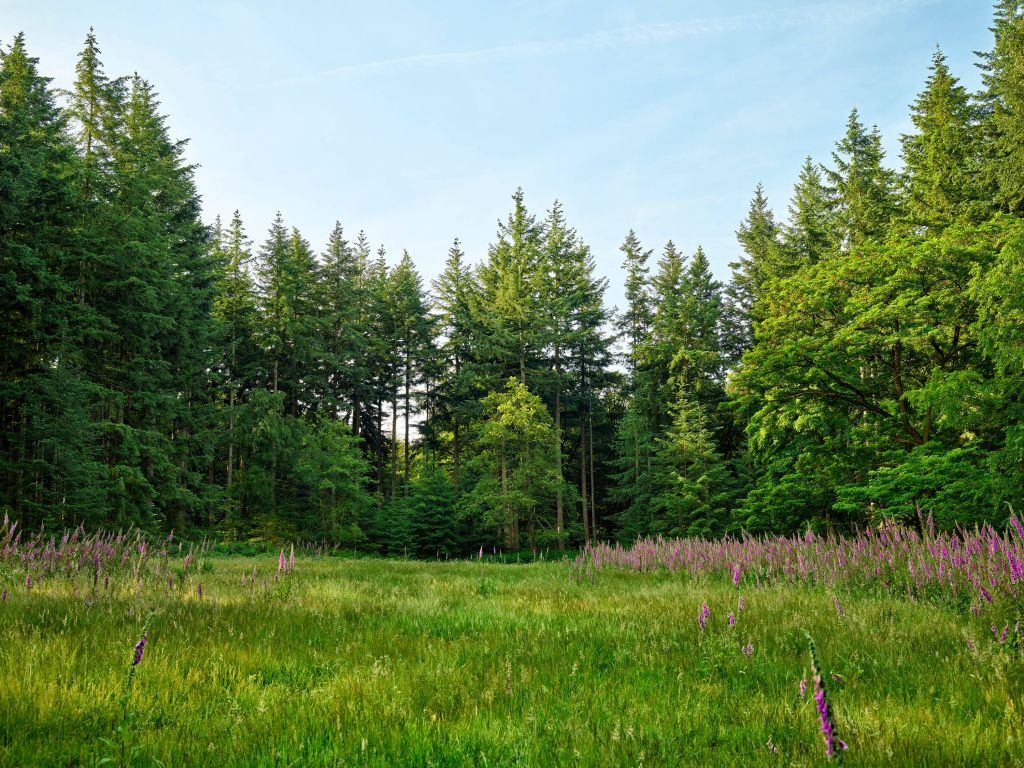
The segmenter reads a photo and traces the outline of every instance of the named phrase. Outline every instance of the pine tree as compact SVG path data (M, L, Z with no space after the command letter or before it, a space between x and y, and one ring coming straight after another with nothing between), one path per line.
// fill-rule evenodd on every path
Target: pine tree
M826 176L830 186L841 246L847 250L856 248L869 239L883 240L892 219L899 213L895 172L883 167L884 153L881 144L881 136L876 126L869 133L860 121L858 113L855 107L849 115L846 134L836 145L836 150L833 154L834 170L826 169Z
M464 262L465 256L457 238L449 250L444 271L433 284L440 339L440 374L434 389L434 417L425 425L428 439L436 450L443 439L442 434L450 432L453 483L458 488L461 482L465 428L476 415L479 398L482 394L478 390L473 364L478 343L478 327L473 311L477 298L478 288L472 271Z
M725 522L725 511L718 496L725 485L725 470L719 456L702 407L684 390L673 405L672 423L657 445L651 505L656 527L649 533L661 533L673 536L711 536L722 532Z
M931 71L924 90L915 101L911 115L917 133L901 136L907 189L907 213L912 226L937 231L956 221L977 220L986 204L980 200L979 167L978 115L967 91L949 71L942 53L937 50L933 57Z
M738 363L743 353L753 346L754 323L756 319L755 305L766 283L776 276L776 268L780 260L780 230L769 207L762 184L758 184L746 218L741 224L736 234L743 251L738 260L729 264L732 271L732 279L726 289L725 346L727 356L732 364Z
M626 272L625 288L627 309L619 318L617 325L620 332L628 341L629 351L627 355L627 363L630 369L635 369L637 351L648 334L653 316L647 263L652 251L643 249L635 232L630 230L619 250L624 254L623 268Z
M787 277L801 267L824 260L836 252L838 245L828 189L824 185L819 167L807 156L801 170L789 207L789 223L782 229L782 241L788 267L779 277Z
M324 381L318 394L317 408L322 413L334 419L344 418L352 427L356 427L354 393L356 386L355 377L359 374L357 363L362 355L363 330L361 326L362 304L360 281L361 271L356 252L345 238L341 223L336 221L323 256L317 288L318 297L319 331L322 341Z
M75 183L77 163L64 120L54 102L48 79L38 75L36 59L28 55L23 35L18 34L8 50L0 52L0 216L0 313L6 341L0 348L0 482L3 502L27 528L45 521L56 525L97 524L105 510L95 491L101 476L86 408L89 387L80 372L78 336L81 317L72 299L79 258L76 231L82 205Z
M985 176L988 183L986 187L994 192L1000 209L1020 216L1024 211L1024 75L1021 64L1024 59L1024 4L1019 0L998 0L992 30L994 36L993 49L980 55L984 89L981 95L986 114L985 127Z
M250 270L252 262L251 243L247 237L240 215L236 209L226 234L216 237L217 251L222 270L212 311L212 333L215 355L215 385L219 391L218 399L223 413L220 424L225 433L220 441L227 444L224 450L224 483L228 498L234 500L235 473L243 457L239 454L235 426L248 390L257 384L260 353L256 338L258 324L256 292ZM236 516L238 509L232 504L227 526L237 531L241 522Z
M408 252L404 252L401 260L393 272L391 299L394 305L396 336L394 340L399 360L399 374L402 393L402 409L404 426L403 473L403 494L408 495L410 476L411 456L410 427L415 410L413 400L414 390L425 383L425 376L429 366L428 358L433 348L434 323L429 313L428 301L424 292L421 279ZM415 399L424 400L422 392Z
M513 196L514 208L505 222L499 222L497 242L489 247L487 262L478 269L480 289L477 319L486 330L490 348L480 353L491 362L487 390L497 388L511 375L517 376L526 385L530 373L539 370L541 353L545 342L542 315L539 305L539 298L543 277L541 269L542 232L534 217L525 209L523 191L518 188Z

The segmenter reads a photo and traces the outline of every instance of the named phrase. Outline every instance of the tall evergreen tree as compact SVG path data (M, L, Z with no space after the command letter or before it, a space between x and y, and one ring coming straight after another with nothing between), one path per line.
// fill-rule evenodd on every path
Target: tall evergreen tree
M787 277L800 267L819 262L835 253L838 247L837 237L829 192L823 181L819 167L808 156L802 166L789 207L789 222L782 230L782 241L787 269L777 277Z
M619 317L617 325L619 331L627 340L629 351L627 355L627 363L630 369L634 369L636 364L636 352L648 334L653 315L647 263L652 251L643 249L636 233L631 229L619 249L624 255L623 267L626 272L625 285L626 311Z
M907 214L912 226L938 230L956 221L978 220L987 204L981 201L977 110L966 90L950 72L941 51L937 50L933 57L930 73L924 90L917 98L912 108L911 117L917 132L901 137L907 189Z
M1021 64L1024 59L1024 4L1019 0L998 0L992 30L994 37L992 50L981 54L984 89L981 95L986 114L985 127L985 180L989 183L985 188L994 192L1000 209L1019 216L1024 214L1024 74Z
M841 246L846 249L854 249L869 239L883 239L891 221L898 212L896 174L883 166L884 152L881 145L881 136L876 126L869 132L860 121L858 112L855 107L849 115L846 134L837 144L833 157L835 169L826 169L826 176L832 192L835 215Z

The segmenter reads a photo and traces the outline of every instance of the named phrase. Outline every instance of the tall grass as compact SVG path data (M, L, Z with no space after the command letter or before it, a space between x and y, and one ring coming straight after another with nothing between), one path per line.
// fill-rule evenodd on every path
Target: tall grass
M61 538L34 551L45 561L78 566L44 567L11 554L0 560L0 586L9 593L0 606L0 765L97 765L106 756L136 765L444 765L823 765L826 759L805 631L813 634L832 716L848 749L841 753L847 765L1013 765L1024 761L1023 678L1014 602L1001 593L974 614L957 600L926 599L897 588L887 591L852 581L754 578L748 562L737 585L730 569L576 569L567 563L505 565L482 562L415 563L296 556L295 569L280 569L280 554L228 559L174 542L106 541L114 551L96 568L82 531L62 546L85 547L76 556L62 552ZM130 749L114 753L107 747L130 711ZM124 678L144 630L148 643L127 690Z

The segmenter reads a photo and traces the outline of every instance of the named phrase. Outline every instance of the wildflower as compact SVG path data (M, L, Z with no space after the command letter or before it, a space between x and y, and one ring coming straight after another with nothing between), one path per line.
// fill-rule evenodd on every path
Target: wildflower
M741 595L738 600L738 611L742 613L745 609L745 598Z
M838 615L845 617L846 613L844 608L838 598L834 598L834 602L836 610Z
M828 701L826 690L814 642L809 634L805 633L807 638L811 657L813 672L814 696L822 733L825 742L827 758L831 759L836 754L837 748L844 751L848 747L838 735L833 712Z
M292 544L291 547L289 559L289 572L294 571L295 563L295 559L294 544Z
M0 602L6 602L8 594L8 592L6 588L5 588L0 595Z
M244 588L246 585L246 574L243 573L241 579L241 583Z
M748 641L746 645L742 647L742 650L745 655L749 657L753 654L754 648L751 642Z
M143 657L144 651L148 641L148 631L144 631L141 637L134 647L134 653L132 665L134 667L138 666Z
M968 639L967 641L966 639L966 644L968 648L972 654L976 653L976 648L972 641Z
M987 602L991 604L993 600L991 596L987 590L983 586L979 587L981 594Z
M284 552L282 547L279 555L278 572L280 573L285 571L286 566L286 562Z
M815 697L816 705L826 746L826 754L829 759L835 754L837 743L840 749L846 749L847 745L836 735L834 725L832 721L832 714L820 676L815 675L814 679L815 685Z
M734 585L738 587L740 582L741 574L741 567L737 564L734 569L732 577Z
M730 611L728 614L728 622L730 627L735 626L736 620L734 613Z
M800 697L804 699L808 684L806 677L805 677L800 680L799 687Z
M705 631L706 624L709 614L709 610L705 601L702 606L698 614L698 622L701 632Z
M201 600L203 597L203 588L201 582L197 587L197 591L198 597Z
M168 578L168 587L170 591L173 591L174 585L173 575L169 573Z
M31 589L33 582L31 576L32 575L26 575L25 583L26 589Z
M483 546L481 545L479 549L479 552L478 559L482 559L483 553Z

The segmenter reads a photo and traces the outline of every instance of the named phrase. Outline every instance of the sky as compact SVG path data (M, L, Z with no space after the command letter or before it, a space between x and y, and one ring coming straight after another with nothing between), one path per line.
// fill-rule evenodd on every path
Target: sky
M250 236L258 245L277 210L320 249L337 219L351 238L361 229L396 262L407 248L427 281L437 275L455 236L473 262L483 259L517 187L523 187L527 207L541 217L556 198L593 253L600 273L609 278L608 305L623 305L620 243L631 227L656 255L670 237L687 254L702 244L719 279L740 252L734 234L760 181L777 216L782 218L804 157L828 164L852 107L882 131L890 165L899 167L899 134L910 131L909 106L923 86L936 44L967 87L978 87L975 51L991 48L991 4L985 0L870 0L691 2L556 0L485 2L290 2L0 0L0 37L5 47L19 30L55 86L68 87L86 32L94 27L108 75L139 73L156 86L174 138L187 138L206 219L240 210Z

